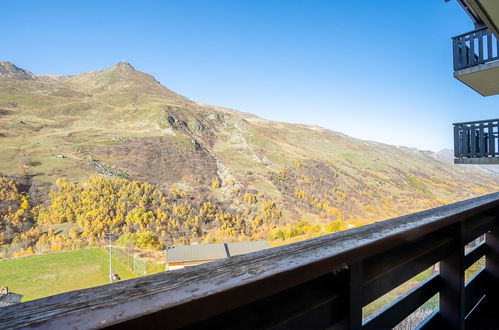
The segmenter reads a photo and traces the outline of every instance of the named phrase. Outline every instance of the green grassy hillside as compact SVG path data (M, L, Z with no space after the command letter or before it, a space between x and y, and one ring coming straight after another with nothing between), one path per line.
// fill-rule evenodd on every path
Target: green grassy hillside
M102 285L109 283L109 264L108 253L102 249L82 250L28 257L5 261L0 261L0 286L7 285L10 291L23 295L23 302L61 293L81 289ZM118 273L122 280L138 277L117 260L113 260L113 273Z

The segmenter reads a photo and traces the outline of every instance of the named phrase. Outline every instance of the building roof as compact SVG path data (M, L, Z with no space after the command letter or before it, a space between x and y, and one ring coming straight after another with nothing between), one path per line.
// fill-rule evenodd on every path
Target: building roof
M227 254L224 243L217 243L213 244L198 244L182 246L169 247L167 250L167 262L172 263L172 262L195 261L207 260L222 259L227 257Z
M188 262L198 261L217 260L226 258L232 256L244 254L268 248L270 247L267 241L250 241L248 242L226 243L202 244L197 244L182 246L168 247L167 252L167 263Z
M238 255L245 254L261 250L266 249L270 247L267 241L262 240L260 241L237 242L231 243L226 243L229 252L229 256L233 256Z
M23 295L18 294L14 293L9 293L4 295L0 295L0 307L3 307L19 303L21 303L21 298L22 300Z

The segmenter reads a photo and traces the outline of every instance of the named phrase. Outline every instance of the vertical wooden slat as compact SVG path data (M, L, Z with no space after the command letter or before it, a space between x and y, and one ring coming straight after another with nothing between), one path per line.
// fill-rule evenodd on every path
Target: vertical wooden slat
M470 129L471 153L471 157L476 157L477 151L476 144L477 146L476 135L476 127L473 123L473 126L472 124Z
M454 54L454 71L456 71L460 69L461 68L459 64L459 38L456 38L452 39L452 47Z
M486 267L485 265L486 270L489 275L493 280L492 282L496 284L494 289L497 290L495 294L499 294L499 226L498 226L486 234L486 243L489 249L487 250L489 251L486 255Z
M485 156L486 149L486 145L484 129L484 124L482 123L480 124L479 125L479 145L478 143L479 148L478 152L478 156Z
M494 126L492 122L491 121L488 125L489 141L489 155L494 156L495 154L495 143L494 130Z
M490 60L491 60L493 56L492 53L492 36L490 31L488 29L486 33L487 37L487 59Z
M442 260L440 264L440 275L443 281L442 289L440 293L440 313L450 329L464 329L465 308L464 289L465 291L464 268L464 254L465 250L464 231L464 221L454 225L449 232L455 243L455 249L452 255Z
M483 41L484 35L483 30L479 32L478 42L479 52L479 62L480 64L484 63L484 50Z
M469 63L471 66L475 65L475 44L474 46L475 40L475 33L472 33L470 36L470 40L469 57Z
M495 138L494 139L494 144L492 149L494 153L495 156L499 156L499 150L497 150L497 146L499 145L499 120L495 125L495 126L497 129L494 133Z
M460 130L458 125L454 125L454 154L455 158L459 158L461 156L460 139Z
M358 262L351 265L349 271L349 289L348 291L349 299L348 318L348 323L347 330L356 330L361 329L362 325L362 286L363 262Z
M462 147L463 155L466 157L470 156L469 155L469 130L467 127L463 126L463 134Z
M467 38L463 37L460 40L461 49L460 47L461 52L461 66L462 68L466 68L468 65L467 56L467 52L466 39Z

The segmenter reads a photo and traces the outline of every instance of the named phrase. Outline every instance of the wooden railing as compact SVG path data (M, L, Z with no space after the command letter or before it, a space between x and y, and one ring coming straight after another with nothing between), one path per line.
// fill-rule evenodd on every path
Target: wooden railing
M470 122L454 123L454 154L456 158L467 158L490 157L499 157L499 119L494 119L490 120L476 121Z
M456 36L452 38L453 44L454 70L455 71L472 67L478 65L497 60L499 59L499 42L493 33L485 27L484 27Z
M167 272L93 288L66 293L0 309L0 329L25 327L51 329L124 328L152 329L163 328L234 328L323 329L331 327L353 329L388 329L396 325L434 295L439 293L439 307L420 327L427 329L461 329L477 324L497 297L499 290L499 192L489 195L353 229L283 246L171 272ZM437 263L439 271L368 319L363 319L363 307ZM484 255L486 259L485 267L466 284L464 271ZM466 254L465 245L485 234L485 240Z

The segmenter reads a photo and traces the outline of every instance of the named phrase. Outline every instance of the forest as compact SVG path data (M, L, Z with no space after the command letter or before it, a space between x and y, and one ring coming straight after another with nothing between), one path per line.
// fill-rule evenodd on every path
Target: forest
M293 166L269 173L269 179L282 195L280 199L272 198L257 190L236 186L229 180L223 182L216 175L203 188L188 193L174 186L160 185L135 180L94 176L81 183L71 182L64 177L58 178L44 196L31 183L29 178L0 176L0 250L4 257L29 255L37 253L85 248L107 244L109 238L118 245L151 250L160 250L173 245L254 240L261 239L283 241L303 239L335 232L446 204L453 201L441 199L442 191L453 189L455 183L432 177L402 175L396 179L386 180L380 177L371 182L352 175L330 163L314 161L304 162L296 161ZM498 188L485 182L475 185L475 194L485 194ZM390 186L410 187L404 195L390 195ZM223 200L215 193L223 188L229 188L229 199Z
M154 185L143 182L99 177L92 177L81 185L69 182L65 179L57 179L53 190L49 192L48 200L43 204L31 205L27 193L21 192L16 182L3 176L0 182L0 198L2 205L0 209L0 245L8 245L20 247L15 256L32 254L36 252L57 251L100 245L112 234L118 244L145 249L161 249L170 244L187 244L191 242L214 242L228 240L246 240L264 237L280 223L281 212L273 201L259 200L255 194L245 193L243 197L245 204L243 210L231 209L217 200L199 196L188 196L179 189L171 188L165 191ZM60 224L74 224L66 234L58 234L53 228Z

